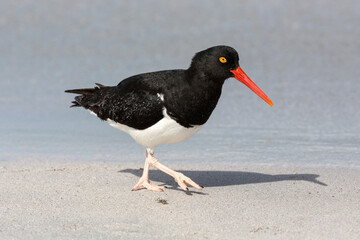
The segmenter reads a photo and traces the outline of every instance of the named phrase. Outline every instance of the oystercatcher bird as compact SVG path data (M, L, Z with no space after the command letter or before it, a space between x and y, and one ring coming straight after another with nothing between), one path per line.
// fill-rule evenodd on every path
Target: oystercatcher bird
M186 140L198 132L207 121L216 106L221 94L223 84L226 79L233 77L247 86L272 107L272 102L250 79L239 66L239 57L237 51L228 46L214 46L195 54L189 68L185 70L167 70L140 74L124 79L116 86L106 86L96 83L97 87L80 89L67 90L64 92L79 94L71 107L83 107L101 119L108 122L112 126L127 133L138 143L146 148L146 158L142 176L132 190L137 190L143 187L152 191L162 191L163 187L150 183L148 174L150 165L172 176L183 190L188 190L188 185L200 190L203 188L188 177L179 172L175 171L160 163L154 156L155 147L161 144L177 143Z

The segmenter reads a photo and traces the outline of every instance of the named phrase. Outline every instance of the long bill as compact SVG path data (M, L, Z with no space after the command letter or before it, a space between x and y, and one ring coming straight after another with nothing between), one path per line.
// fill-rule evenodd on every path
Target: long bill
M260 88L250 79L240 67L239 67L235 70L231 70L231 71L234 75L235 78L244 84L248 87L261 98L267 103L271 106L273 106L273 104L272 102Z

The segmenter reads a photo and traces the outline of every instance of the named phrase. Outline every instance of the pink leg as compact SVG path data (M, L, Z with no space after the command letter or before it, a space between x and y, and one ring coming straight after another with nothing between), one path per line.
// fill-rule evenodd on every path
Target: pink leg
M142 187L143 187L151 191L156 191L160 192L163 191L164 187L159 186L151 183L148 176L150 164L151 159L150 158L148 152L146 152L146 158L142 176L139 181L133 188L132 190L135 191Z
M162 164L154 157L154 153L152 149L147 149L147 161L149 158L149 164L154 167L168 174L174 178L175 180L183 190L189 190L186 186L191 186L199 190L203 190L203 187L199 185L190 179L190 178L179 172L177 172L169 168Z

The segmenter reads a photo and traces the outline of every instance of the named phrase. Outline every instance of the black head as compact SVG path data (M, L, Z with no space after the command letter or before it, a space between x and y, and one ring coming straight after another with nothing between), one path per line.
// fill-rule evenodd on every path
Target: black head
M200 52L196 53L192 60L189 70L193 70L214 80L224 80L230 77L232 77L235 75L230 70L236 70L239 65L239 58L238 54L235 49L227 46L215 46L210 48L209 48Z
M272 106L273 104L271 101L260 88L255 85L252 81L243 71L239 66L239 58L238 54L235 49L227 46L216 46L207 49L200 52L196 53L192 60L192 62L188 71L190 74L196 76L201 79L205 79L214 83L221 84L228 78L233 77L243 83L253 91L267 103Z

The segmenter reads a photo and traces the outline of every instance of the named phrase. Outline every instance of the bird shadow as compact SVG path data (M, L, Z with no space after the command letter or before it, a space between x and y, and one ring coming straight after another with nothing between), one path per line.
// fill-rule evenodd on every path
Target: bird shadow
M207 171L206 170L200 171L180 170L180 172L187 176L193 180L206 188L209 187L220 187L237 185L254 184L274 182L289 181L304 181L309 182L323 186L327 186L328 185L316 179L321 175L313 174L274 174L276 175L253 172L239 171L215 171L211 170ZM149 176L150 180L162 183L161 185L171 189L178 190L182 191L172 177L161 172L157 170L149 170ZM124 169L117 172L124 173L129 173L141 178L142 172L142 168L138 169ZM189 196L193 193L198 194L203 194L205 193L194 191L185 191Z

